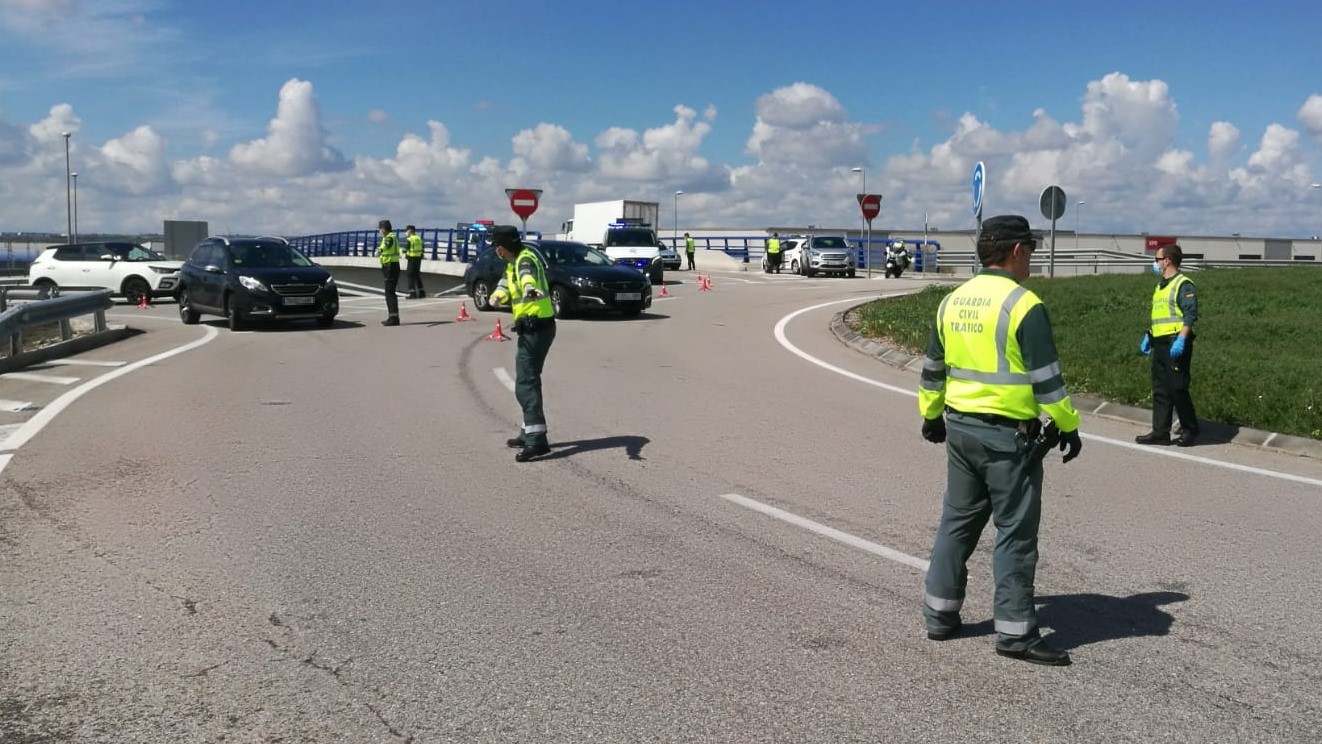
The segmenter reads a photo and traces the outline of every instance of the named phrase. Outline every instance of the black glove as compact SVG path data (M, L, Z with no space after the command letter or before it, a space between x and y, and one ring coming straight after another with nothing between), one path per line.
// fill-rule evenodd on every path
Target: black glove
M1070 432L1061 432L1060 436L1059 449L1066 453L1063 458L1062 463L1068 463L1080 454L1083 444L1078 429Z
M923 438L930 442L940 444L946 442L946 426L942 415L932 419L925 419L922 425L921 433Z

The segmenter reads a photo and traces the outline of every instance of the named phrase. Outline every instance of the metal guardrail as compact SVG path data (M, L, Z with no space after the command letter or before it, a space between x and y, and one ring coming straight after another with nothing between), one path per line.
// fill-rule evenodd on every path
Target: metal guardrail
M8 356L12 358L23 354L23 332L33 326L58 323L62 342L73 338L71 318L94 314L94 330L99 333L108 330L105 312L113 306L110 290L98 288L86 291L61 292L50 287L0 287L0 336L8 340ZM23 304L9 307L12 300L27 300Z

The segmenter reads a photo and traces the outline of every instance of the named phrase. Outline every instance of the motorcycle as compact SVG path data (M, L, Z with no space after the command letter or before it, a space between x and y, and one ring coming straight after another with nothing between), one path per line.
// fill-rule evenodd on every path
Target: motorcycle
M906 251L893 252L888 250L885 263L885 278L900 278L904 270L908 268L910 264L910 260Z

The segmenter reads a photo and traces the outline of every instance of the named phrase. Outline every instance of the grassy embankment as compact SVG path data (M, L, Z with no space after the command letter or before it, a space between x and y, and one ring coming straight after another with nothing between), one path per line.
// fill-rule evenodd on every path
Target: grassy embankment
M1299 267L1272 269L1218 269L1190 273L1200 292L1192 390L1200 419L1322 439L1322 268ZM1024 283L1041 297L1050 314L1069 391L1092 394L1116 402L1151 407L1150 362L1137 352L1146 324L1155 277L1148 275L1100 275L1049 279L1036 276ZM936 308L951 287L932 286L915 295L873 302L860 309L858 332L869 337L889 339L895 345L920 353L925 347Z

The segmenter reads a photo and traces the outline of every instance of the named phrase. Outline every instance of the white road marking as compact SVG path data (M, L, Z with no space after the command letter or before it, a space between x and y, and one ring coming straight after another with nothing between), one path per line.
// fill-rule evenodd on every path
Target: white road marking
M492 369L497 378L510 392L514 392L515 386L515 382L504 368L498 368L500 367Z
M1098 435L1081 432L1081 438L1108 444L1137 451L1149 455L1183 460L1246 473L1322 487L1322 480L1268 469L1221 461L1164 448L1150 447ZM845 377L892 392L916 398L918 394L913 390L899 387L865 377L836 366L815 357L800 349L787 339L785 328L789 322L800 315L829 306L851 302L857 303L859 298L849 298L813 305L790 313L780 319L774 329L775 337L782 347L808 362ZM885 297L897 295L881 295Z
M5 449L5 444L9 437L23 425L21 422L12 424L0 425L0 450Z
M123 361L102 361L90 360L68 359L57 359L45 362L42 366L49 365L62 365L85 366L110 367L119 367L123 366L127 363Z
M11 412L19 412L24 410L31 406L32 402L25 402L6 400L0 400L0 411Z
M106 383L144 367L199 347L211 341L219 334L214 327L206 326L202 338L129 364L94 378L77 387L67 391L49 404L7 437L0 452L0 473L7 466L14 452L23 446L61 412L85 394Z
M8 379L50 383L52 384L69 385L79 381L81 378L25 372L9 372L0 376Z
M913 567L925 572L929 565L929 561L903 553L785 511L737 494L721 494L720 497L734 503L840 542L901 564Z

